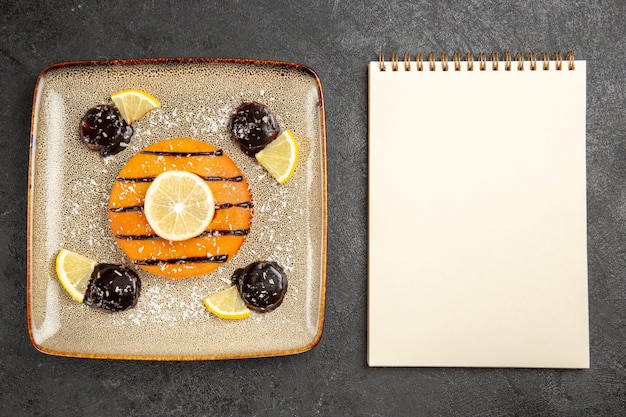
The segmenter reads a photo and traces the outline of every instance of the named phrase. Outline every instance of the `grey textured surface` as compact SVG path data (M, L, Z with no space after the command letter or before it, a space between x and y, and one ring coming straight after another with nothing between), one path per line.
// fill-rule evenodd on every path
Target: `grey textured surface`
M267 416L316 415L452 415L456 416L515 415L626 415L626 74L623 63L626 40L626 1L594 2L538 1L520 2L366 2L337 0L298 5L280 1L222 3L215 1L140 2L0 1L0 142L4 157L0 169L0 258L2 273L0 284L0 415L94 415L173 416L244 415ZM321 343L310 352L286 357L210 362L133 362L60 358L41 354L30 345L26 323L26 221L28 146L33 89L38 72L52 63L76 60L175 56L235 57L295 61L312 67L322 79L327 111L329 211L328 272L326 323ZM366 366L367 210L367 62L376 58L376 52L533 51L571 51L589 62L587 131L588 181L588 224L591 366L589 370L465 369L371 369Z

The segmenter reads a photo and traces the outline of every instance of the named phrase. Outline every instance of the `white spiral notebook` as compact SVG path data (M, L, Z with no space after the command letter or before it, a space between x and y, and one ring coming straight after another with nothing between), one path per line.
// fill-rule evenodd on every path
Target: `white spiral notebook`
M586 61L575 61L572 55L496 55L422 57L418 54L369 63L369 241L368 364L372 366L589 368L586 230Z

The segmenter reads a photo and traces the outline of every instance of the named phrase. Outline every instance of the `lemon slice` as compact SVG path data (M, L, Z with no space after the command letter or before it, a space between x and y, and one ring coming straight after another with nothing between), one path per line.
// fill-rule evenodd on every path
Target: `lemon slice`
M298 158L298 145L293 133L289 130L285 130L273 141L255 155L258 162L281 184L285 183L294 173Z
M160 101L148 93L137 89L126 89L111 94L111 98L120 112L125 121L129 124L133 123L155 108L160 107Z
M186 171L167 171L157 176L146 192L144 206L144 211L147 221L156 234L165 239L176 241L183 241L197 236L206 230L214 215L215 209L214 197L209 187L204 180L197 175Z
M237 287L233 285L233 286L213 294L203 300L204 305L214 314L220 318L229 319L243 319L249 317L253 312L247 308L239 293Z
M94 268L97 264L97 262L77 253L65 249L61 249L56 258L56 272L59 279L64 288L71 296L75 301L82 302Z

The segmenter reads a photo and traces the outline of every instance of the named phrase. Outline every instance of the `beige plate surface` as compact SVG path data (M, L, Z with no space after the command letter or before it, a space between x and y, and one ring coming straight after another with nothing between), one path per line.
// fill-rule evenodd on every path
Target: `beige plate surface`
M151 60L65 63L44 69L36 85L32 123L29 189L28 320L30 337L35 347L45 353L69 356L122 359L159 359L170 360L215 359L281 355L306 351L316 345L321 337L324 316L326 257L326 165L323 97L320 81L312 69L296 64L276 62L210 59L165 59ZM149 144L172 137L192 137L223 149L240 167L250 184L255 205L251 231L238 254L210 275L178 280L156 276L136 268L144 285L136 309L114 314L103 313L71 300L56 278L53 261L61 247L76 251L97 261L129 265L129 261L115 243L108 224L107 207L109 192L119 171L132 155ZM281 128L293 130L300 144L300 156L294 176L284 185L278 185L253 159L243 154L233 142L227 125L235 108L247 100L265 103L276 116ZM275 260L288 271L289 289L282 305L270 314L256 314L245 320L228 321L213 316L203 305L202 298L227 287L233 270L259 259ZM130 147L118 154L104 158L81 145L77 128L86 109L109 101L111 92L134 87L149 92L160 100L162 105L135 123Z

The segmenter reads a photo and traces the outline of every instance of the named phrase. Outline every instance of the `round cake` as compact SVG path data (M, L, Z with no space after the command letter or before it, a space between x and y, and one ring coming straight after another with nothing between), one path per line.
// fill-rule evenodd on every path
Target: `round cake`
M188 138L176 138L162 141L149 146L132 157L123 168L116 179L112 189L108 207L109 222L116 241L134 264L152 273L172 278L186 278L210 273L231 259L239 250L250 230L253 204L248 184L241 171L231 159L221 150L204 142ZM198 236L184 241L172 241L161 238L152 230L143 212L143 205L147 189L158 174L173 170L192 172L206 181L215 199L215 214L207 230Z

